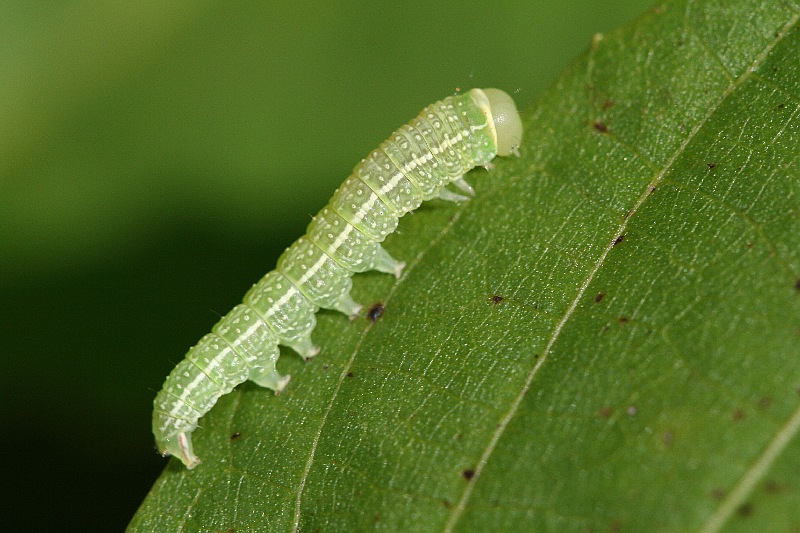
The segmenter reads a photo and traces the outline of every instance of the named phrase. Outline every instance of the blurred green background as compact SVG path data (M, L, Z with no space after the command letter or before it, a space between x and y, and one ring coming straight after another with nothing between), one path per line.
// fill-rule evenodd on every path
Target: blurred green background
M166 462L154 453L150 428L151 401L167 373L186 351L261 275L272 269L279 253L304 231L305 226L361 157L426 105L461 88L496 86L512 92L521 108L529 106L567 63L587 48L592 36L633 19L648 8L651 0L465 1L436 3L314 2L118 2L88 0L68 2L4 1L0 10L0 305L5 371L0 372L0 421L5 449L5 530L122 530Z

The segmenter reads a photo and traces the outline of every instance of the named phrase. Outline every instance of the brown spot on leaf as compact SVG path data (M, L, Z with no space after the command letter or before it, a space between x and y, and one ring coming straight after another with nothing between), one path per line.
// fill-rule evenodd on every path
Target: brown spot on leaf
M626 236L627 235L623 234L617 237L612 244L612 246L615 246L619 244L625 240Z
M505 298L502 296L495 294L491 296L490 301L493 305L497 305L502 302Z
M600 416L604 418L610 418L613 413L613 411L612 407L608 406L604 406L600 411Z
M367 312L366 317L370 322L374 323L382 317L385 311L385 307L383 303L379 302L373 304Z
M623 325L628 324L630 320L628 317L623 316L618 318L619 323Z
M710 171L714 170L716 167L716 163L712 162L707 164L707 169Z
M744 518L751 516L753 513L753 506L750 502L746 502L738 507L737 512L738 515Z
M741 420L743 419L745 415L743 410L741 409L736 409L732 415L732 420L737 421Z
M604 292L598 292L595 297L594 300L597 304L598 303L602 301L606 295L606 293Z
M462 470L462 475L466 480L470 480L474 478L475 472L473 469L467 469L463 471Z
M604 123L601 121L598 121L594 122L593 126L595 130L601 133L607 133L608 131L608 126Z
M229 436L230 440L234 440L238 439L241 435L241 433L240 432L236 432L232 434Z
M352 378L354 377L354 373L352 372L348 372L346 375L347 377Z
M773 399L769 396L765 396L760 399L758 403L758 407L762 409L767 409L772 403Z

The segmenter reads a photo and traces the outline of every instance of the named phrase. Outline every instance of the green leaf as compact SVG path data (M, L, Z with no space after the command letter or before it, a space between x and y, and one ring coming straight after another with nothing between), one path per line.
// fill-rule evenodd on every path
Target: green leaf
M321 311L315 337L324 349L310 365L286 350L279 367L294 378L280 397L249 383L222 398L195 433L195 450L205 462L190 472L173 459L132 521L130 531L222 530L321 531L586 531L789 530L800 527L800 121L800 3L720 0L666 2L627 28L595 39L590 50L524 112L526 131L521 157L498 159L494 168L470 173L477 197L461 206L432 202L402 220L399 233L387 239L388 251L410 263L401 280L373 273L356 276L355 297L368 306L381 301L386 313L374 323Z

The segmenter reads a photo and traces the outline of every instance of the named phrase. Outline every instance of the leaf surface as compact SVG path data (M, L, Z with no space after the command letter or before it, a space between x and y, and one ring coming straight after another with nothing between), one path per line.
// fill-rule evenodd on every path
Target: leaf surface
M410 263L400 281L374 272L356 276L354 296L368 307L380 301L386 310L375 323L322 311L314 338L324 349L310 365L286 350L278 366L294 378L280 397L249 383L222 398L195 433L195 449L205 463L190 472L172 460L130 525L130 530L413 531L592 531L785 530L800 527L800 167L800 5L796 2L666 2L633 24L594 41L589 52L522 113L527 128L520 158L498 158L493 169L470 172L477 196L462 206L431 202L402 220L399 232L385 242L391 254Z

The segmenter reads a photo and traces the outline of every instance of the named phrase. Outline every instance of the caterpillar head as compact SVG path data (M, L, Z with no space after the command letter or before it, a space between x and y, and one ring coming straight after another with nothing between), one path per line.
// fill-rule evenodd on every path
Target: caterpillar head
M513 99L504 91L492 88L481 90L485 95L488 106L487 116L493 122L498 155L505 156L515 153L521 142L523 129L522 122Z

